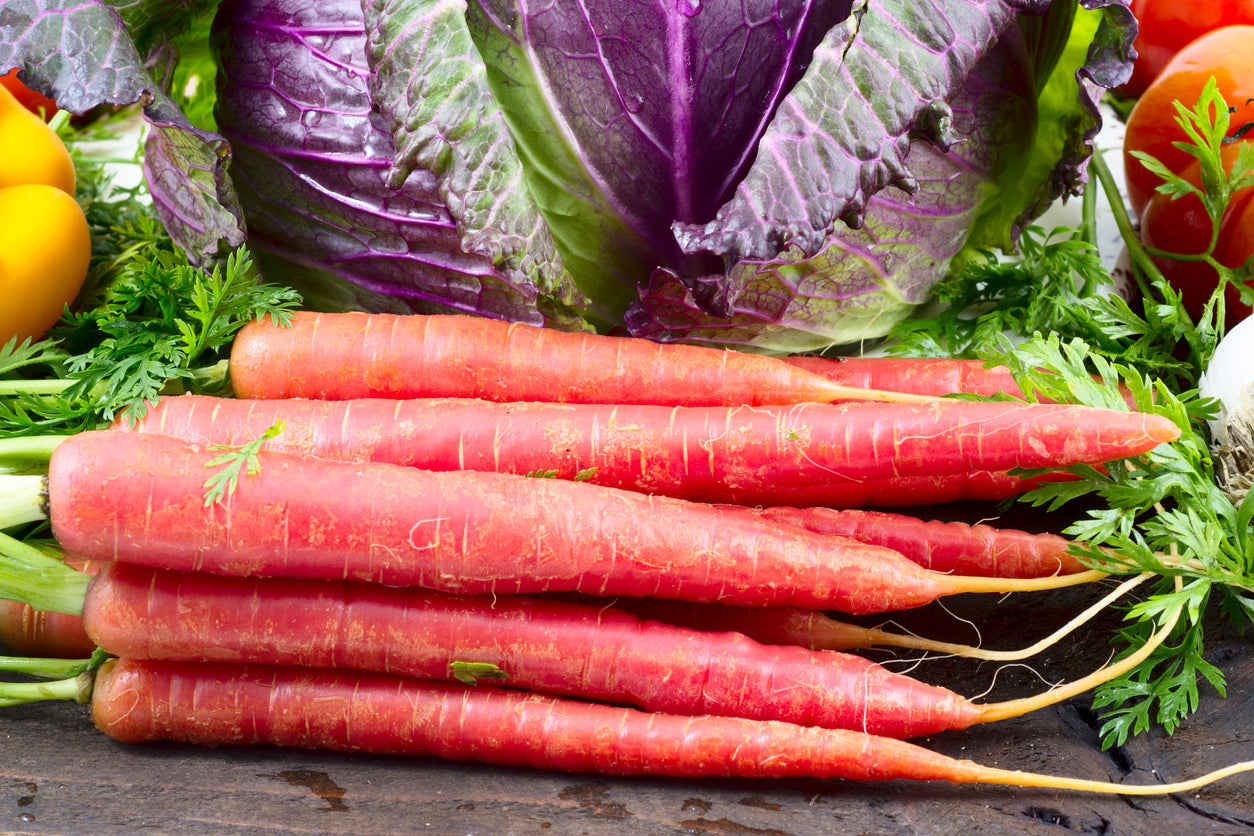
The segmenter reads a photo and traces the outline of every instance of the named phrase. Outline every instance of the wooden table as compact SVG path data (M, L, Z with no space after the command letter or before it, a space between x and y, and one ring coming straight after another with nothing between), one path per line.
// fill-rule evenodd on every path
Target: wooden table
M1183 797L1137 799L1048 791L896 783L872 785L817 781L779 782L624 779L539 772L468 764L269 749L208 749L171 745L124 747L96 733L83 706L43 704L0 710L0 832L55 834L205 833L508 834L595 836L602 834L1015 834L1075 832L1116 835L1254 833L1254 776L1240 776ZM1101 752L1088 698L1079 698L1019 719L919 741L939 751L996 766L1131 783L1184 779L1232 762L1254 759L1254 646L1217 624L1208 633L1211 659L1229 676L1229 696L1223 700L1205 685L1198 712L1172 736L1146 734L1113 751ZM1110 654L1109 640L1119 616L1114 614L1064 641L1029 667L950 659L922 661L913 674L988 701L1030 694L1100 666ZM906 616L908 626L948 638L973 639L972 620L991 647L1029 644L1078 611L1097 591L1077 589L991 599L963 596Z

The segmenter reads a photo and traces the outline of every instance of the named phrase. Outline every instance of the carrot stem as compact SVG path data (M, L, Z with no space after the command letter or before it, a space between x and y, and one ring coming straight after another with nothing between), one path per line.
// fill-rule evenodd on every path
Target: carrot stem
M28 380L16 380L0 381L0 396L27 395L57 395L62 393L72 385L72 381L61 379L32 379Z
M39 436L19 436L6 438L0 441L0 461L46 461L51 458L52 452L69 436L52 434Z
M4 598L29 604L35 610L73 614L80 614L91 576L84 572L77 571L29 544L0 532L0 590L4 591Z
M87 704L91 692L92 674L82 673L72 677L43 682L0 683L0 707L7 707L34 702L57 700L71 700L81 704Z
M52 680L58 680L76 677L94 666L95 662L94 658L74 659L18 656L0 656L0 671L37 677Z
M26 523L39 521L46 517L46 510L41 507L43 504L42 491L44 480L41 475L31 475L5 474L3 483L6 488L0 492L0 530L5 530Z

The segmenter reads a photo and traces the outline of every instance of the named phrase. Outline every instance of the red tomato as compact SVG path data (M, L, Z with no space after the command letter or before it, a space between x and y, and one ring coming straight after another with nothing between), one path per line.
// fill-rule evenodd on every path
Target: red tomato
M1254 199L1248 199L1234 217L1228 228L1228 233L1219 260L1227 266L1237 267L1247 263L1254 254ZM1226 305L1229 312L1228 321L1234 322L1233 310L1237 311L1236 320L1241 319L1251 314L1251 309L1241 303L1239 293L1235 287L1229 286L1226 292ZM1246 284L1254 284L1253 280Z
M1169 252L1190 255L1204 253L1211 242L1212 224L1199 198L1189 195L1173 200L1163 194L1155 194L1148 203L1141 220L1141 237L1146 245ZM1254 249L1254 185L1241 190L1233 196L1222 219L1214 256L1223 266L1236 267L1243 263ZM1196 322L1218 283L1218 276L1213 268L1202 262L1156 258L1155 262L1174 289L1181 294L1183 305ZM1229 329L1251 312L1240 303L1238 291L1230 286L1226 295L1226 325ZM1200 185L1200 165L1195 162L1180 172L1180 176L1194 185ZM1224 146L1223 159L1229 169L1237 153L1246 142Z
M1136 58L1131 79L1124 85L1123 90L1133 95L1140 95L1178 52L1191 41L1217 28L1241 24L1254 25L1254 0L1132 0L1130 7L1138 22L1138 32L1135 42Z
M1128 198L1135 216L1142 213L1161 180L1131 154L1135 151L1142 151L1156 158L1172 171L1179 173L1195 158L1175 147L1174 143L1187 141L1188 137L1177 123L1174 102L1178 101L1190 109L1194 106L1209 78L1214 77L1220 94L1235 111L1230 117L1233 127L1254 121L1254 26L1240 25L1217 29L1191 42L1172 59L1136 103L1128 119L1123 150Z
M17 70L15 69L0 77L0 86L4 87L27 109L48 121L55 114L57 107L55 101L25 86L17 77Z

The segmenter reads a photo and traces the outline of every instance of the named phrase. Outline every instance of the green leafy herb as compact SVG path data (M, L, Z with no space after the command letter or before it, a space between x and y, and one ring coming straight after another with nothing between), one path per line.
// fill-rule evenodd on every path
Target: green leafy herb
M205 494L204 506L208 506L221 502L236 490L240 476L245 472L250 475L256 474L260 469L259 453L264 444L278 435L284 430L281 419L271 426L257 438L240 445L211 445L211 449L222 452L206 463L206 467L215 467L219 469L204 482Z
M285 323L298 298L291 290L258 285L247 253L233 252L223 265L206 272L189 263L185 254L161 249L141 264L134 264L108 288L98 308L68 316L57 333L67 346L90 345L85 351L73 355L64 363L73 382L63 393L68 400L92 398L103 417L109 420L127 406L138 406L164 392L189 390L220 393L226 387L222 374L206 376L200 365L216 357L216 352L228 345L239 328L252 319L270 315Z
M1139 300L1133 302L1110 292L1107 272L1080 230L1029 231L1016 258L982 260L949 282L940 292L952 307L931 321L911 323L901 329L898 353L954 353L1008 366L1022 390L1037 398L1126 410L1129 396L1138 411L1166 416L1180 428L1180 438L1137 458L1113 462L1102 468L1071 467L1075 480L1046 482L1021 500L1052 511L1080 506L1064 533L1078 543L1077 550L1091 565L1116 573L1154 572L1159 579L1151 594L1128 610L1126 627L1116 638L1132 653L1155 631L1172 624L1170 637L1133 671L1097 689L1094 704L1101 713L1103 746L1113 746L1155 725L1170 732L1197 707L1202 680L1224 694L1224 674L1204 659L1204 614L1216 609L1243 627L1254 622L1254 498L1235 505L1218 485L1207 422L1219 405L1198 395L1197 382L1222 334L1222 282L1200 322L1193 322L1151 258L1172 256L1146 250L1139 241L1108 169L1097 154L1090 166L1109 201L1128 250ZM1232 193L1254 181L1254 155L1224 172L1220 157L1227 128L1227 109L1211 85L1194 108L1179 108L1179 119L1190 137L1189 150L1203 162L1202 198L1213 218L1221 217ZM1199 193L1195 188L1158 165L1167 194ZM1244 274L1215 265L1224 282L1241 281Z
M1102 355L1176 385L1193 385L1196 367L1186 358L1178 357L1175 348L1183 340L1201 340L1179 305L1154 306L1138 312L1112 284L1112 278L1098 251L1079 229L1058 228L1048 232L1032 226L1022 234L1017 258L1003 260L990 251L936 287L936 297L945 306L932 317L907 320L897 327L890 352L904 356L985 358L1002 351L1001 338L1004 333L1020 334L1051 333L1085 342Z
M1022 387L1048 398L1110 408L1125 408L1124 391L1130 393L1138 411L1165 415L1180 427L1181 438L1137 458L1113 462L1100 470L1091 467L1071 468L1078 480L1049 482L1025 495L1022 500L1054 512L1083 497L1085 510L1062 532L1082 545L1079 553L1096 567L1116 573L1154 572L1160 579L1154 593L1127 613L1133 624L1118 637L1133 646L1143 644L1153 625L1161 626L1177 620L1171 638L1134 671L1097 689L1095 707L1109 709L1103 716L1103 745L1117 745L1152 722L1170 731L1197 706L1197 681L1201 675L1223 692L1223 674L1202 658L1202 619L1212 595L1228 599L1223 609L1246 622L1254 620L1254 537L1249 536L1252 501L1237 509L1217 485L1204 418L1214 412L1214 402L1201 400L1195 391L1180 395L1130 367L1108 361L1081 340L1036 335L1002 355Z

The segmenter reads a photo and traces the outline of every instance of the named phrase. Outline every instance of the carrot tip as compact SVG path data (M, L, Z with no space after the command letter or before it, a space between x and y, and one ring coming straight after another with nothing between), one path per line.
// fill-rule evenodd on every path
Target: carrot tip
M1147 431L1151 438L1160 443L1170 443L1176 441L1181 435L1181 431L1175 422L1164 416L1154 415L1148 415Z

